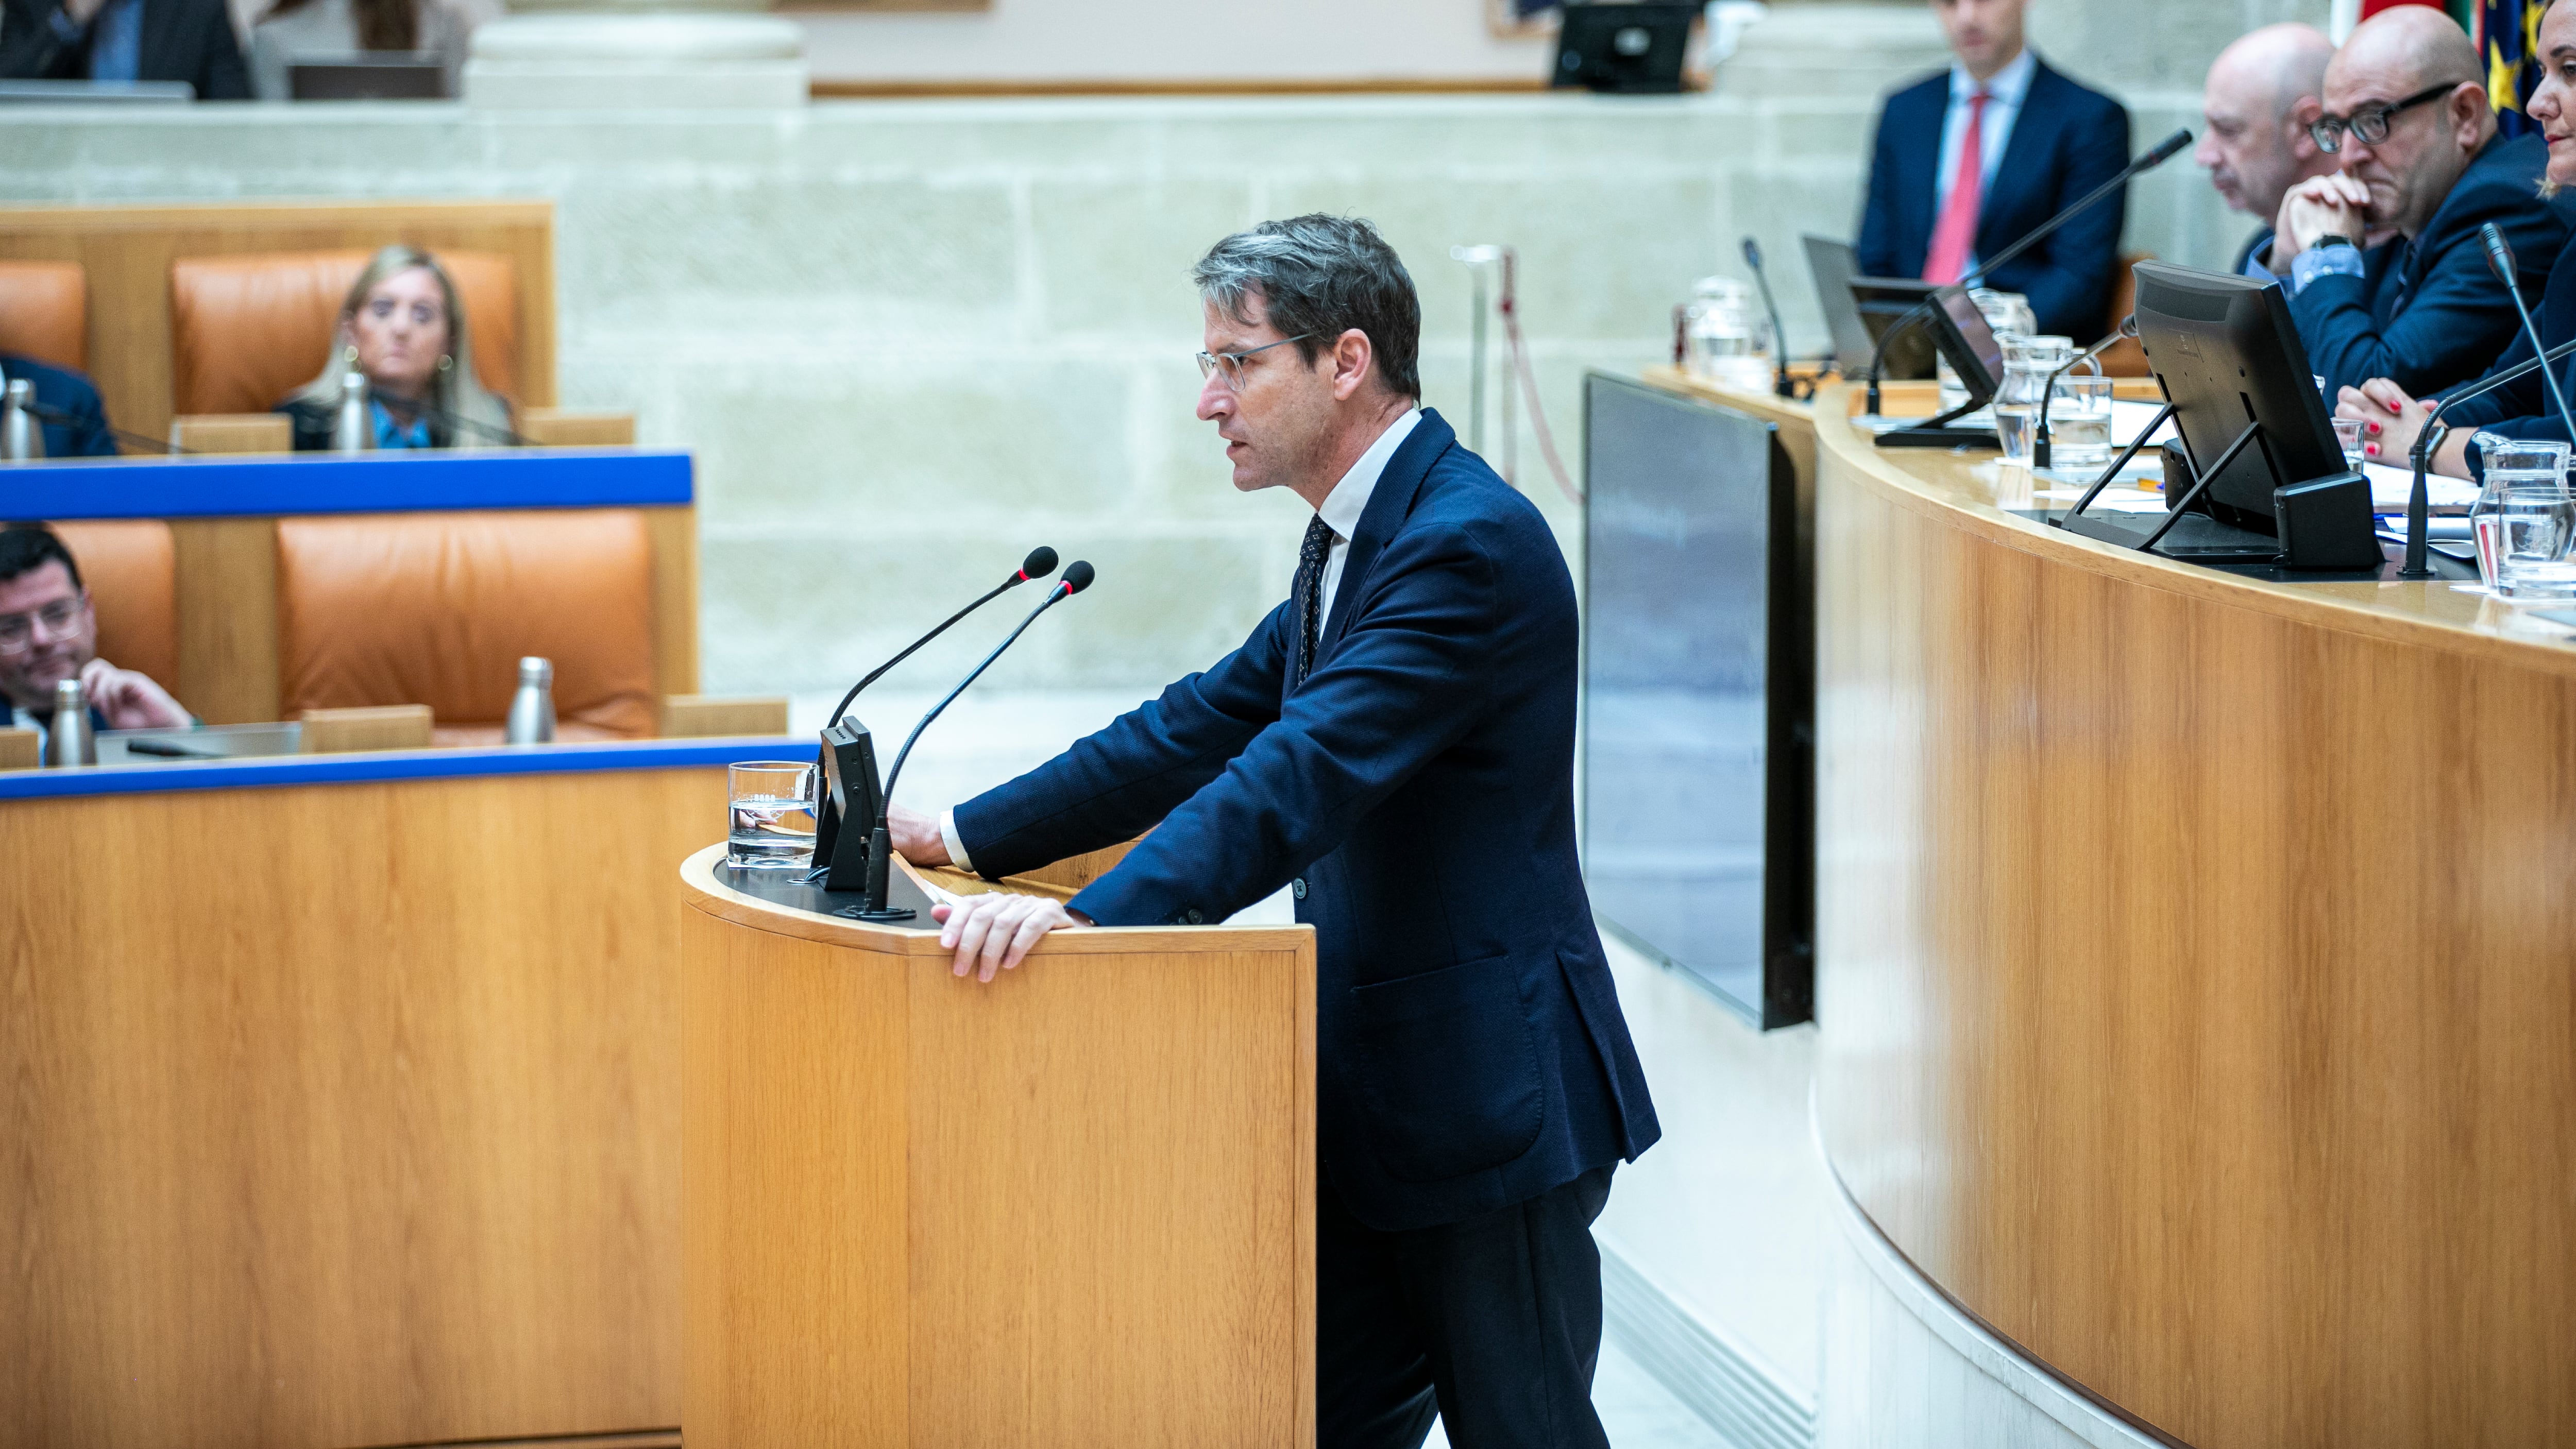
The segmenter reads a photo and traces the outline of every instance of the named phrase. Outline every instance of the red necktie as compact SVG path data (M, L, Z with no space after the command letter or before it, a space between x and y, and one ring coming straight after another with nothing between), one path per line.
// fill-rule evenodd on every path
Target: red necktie
M1966 273L1973 250L1980 211L1983 169L1982 142L1982 116L1990 94L1982 88L1971 97L1969 116L1948 201L1939 219L1930 244L1922 280L1936 284L1955 284Z

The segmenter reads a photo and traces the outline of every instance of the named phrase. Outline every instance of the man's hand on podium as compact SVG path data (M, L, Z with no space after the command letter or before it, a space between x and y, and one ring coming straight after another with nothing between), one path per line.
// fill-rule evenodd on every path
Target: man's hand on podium
M896 805L890 805L887 812L888 829L895 851L916 866L931 867L953 865L937 818Z
M999 970L1014 969L1037 942L1052 930L1085 928L1093 923L1052 898L997 893L963 897L956 903L934 905L932 915L943 923L941 946L956 951L953 973L961 978L979 969L978 981L991 982Z

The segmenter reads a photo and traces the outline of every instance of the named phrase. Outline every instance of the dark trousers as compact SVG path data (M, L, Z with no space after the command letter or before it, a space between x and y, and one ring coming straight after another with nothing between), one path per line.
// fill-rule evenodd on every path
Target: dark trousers
M1603 1324L1599 1256L1589 1229L1606 1202L1614 1167L1601 1167L1534 1199L1461 1222L1395 1233L1370 1230L1350 1215L1327 1179L1318 1203L1318 1449L1420 1449L1437 1414L1454 1449L1608 1449L1590 1398Z

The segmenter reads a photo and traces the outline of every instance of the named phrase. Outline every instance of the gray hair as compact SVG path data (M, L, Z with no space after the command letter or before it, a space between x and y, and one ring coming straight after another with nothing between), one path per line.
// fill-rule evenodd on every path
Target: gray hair
M1193 268L1192 277L1203 298L1236 322L1250 325L1245 302L1255 291L1260 295L1270 324L1285 336L1298 338L1297 347L1308 366L1345 331L1357 329L1370 339L1379 377L1395 394L1419 400L1420 304L1413 284L1399 257L1368 221L1311 213L1283 221L1269 221L1221 240Z

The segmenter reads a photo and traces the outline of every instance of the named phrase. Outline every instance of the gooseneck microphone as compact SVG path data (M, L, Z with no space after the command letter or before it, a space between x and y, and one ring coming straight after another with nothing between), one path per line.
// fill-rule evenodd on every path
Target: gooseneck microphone
M881 792L877 786L873 742L866 728L846 714L860 692L947 630L1009 589L1054 572L1059 555L1048 545L1031 550L1015 573L952 615L855 683L832 710L822 733L817 780L815 866L803 879L822 879L825 890L859 890L867 866L860 853L866 842L856 828L844 833L845 818L865 823L881 814Z
M1796 392L1788 371L1786 334L1774 296L1768 282L1761 249L1755 237L1748 235L1741 240L1741 251L1761 293L1771 324L1773 353L1775 364L1775 395L1785 398L1795 398Z
M2436 398L2410 450L2412 484L2409 501L2406 555L2399 577L2421 579L2436 577L2428 565L2428 473L2430 458L2451 429L2440 417L2448 406L2484 395L2576 353L2576 338L2461 391Z
M2506 288L2516 308L2524 334L2537 356L2545 351L2543 343L2519 288L2515 256L2496 223L2490 221L2481 225L2480 234L2488 262ZM2542 375L2549 394L2572 444L2576 444L2576 419L2572 419L2557 374L2544 368Z
M888 777L869 843L865 901L855 918L868 921L887 922L911 919L916 913L908 908L889 908L887 901L892 850L888 820L893 792L909 752L924 730L1053 605L1087 589L1095 579L1095 569L1086 561L1077 561L1066 568L1063 576L1042 602L944 698L917 723L899 751Z
M194 450L182 448L173 443L130 432L102 422L100 426L119 440L151 453L175 455L191 454ZM42 423L68 427L81 427L85 421L68 412L45 405L30 403L27 408L28 413Z
M2124 188L2135 177L2151 170L2193 144L2193 134L2188 128L2179 130L2128 164L2122 171L2029 232L1992 258L1984 261L1957 282L1940 287L1882 332L1873 355L1867 380L1867 414L1874 416L1881 414L1881 377L1887 348L1894 339L1922 322L1947 294L1956 295L1971 288L2082 213Z

